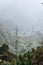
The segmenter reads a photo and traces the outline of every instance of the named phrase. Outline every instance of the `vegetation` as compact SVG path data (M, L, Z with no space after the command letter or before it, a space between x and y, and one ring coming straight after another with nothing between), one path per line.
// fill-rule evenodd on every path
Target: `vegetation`
M23 55L16 56L16 55L10 52L9 53L9 49L8 45L4 44L3 44L1 48L0 46L0 65L43 65L43 46L37 47L37 49L32 48L32 51L29 51Z

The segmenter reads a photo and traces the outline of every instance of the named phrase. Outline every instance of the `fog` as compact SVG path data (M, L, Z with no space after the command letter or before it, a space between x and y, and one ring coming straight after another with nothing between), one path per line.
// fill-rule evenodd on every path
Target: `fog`
M26 33L30 31L37 31L37 30L41 32L42 34L43 32L43 4L41 4L43 1L41 0L0 0L0 23L2 21L6 21L6 24L8 22L12 23L11 22L15 25L18 25L19 28L25 31L26 31Z

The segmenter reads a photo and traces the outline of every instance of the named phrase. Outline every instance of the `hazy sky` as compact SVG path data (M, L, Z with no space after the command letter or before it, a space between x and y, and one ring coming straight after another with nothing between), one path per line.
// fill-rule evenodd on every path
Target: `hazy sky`
M28 30L26 31L31 30L33 30L31 29L35 30L33 29L41 31L43 34L43 5L40 3L43 2L43 0L0 0L0 21L3 20L3 21L7 21L8 22L9 21L15 24L16 25L17 25L24 30Z

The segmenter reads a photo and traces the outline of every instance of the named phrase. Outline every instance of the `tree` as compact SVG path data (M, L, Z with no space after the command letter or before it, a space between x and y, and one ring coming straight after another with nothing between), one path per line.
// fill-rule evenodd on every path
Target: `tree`
M4 44L3 44L1 48L2 48L2 51L8 51L9 49L8 45Z
M27 65L32 65L32 60L31 59L30 52L28 52L28 53L27 57L28 55L28 60Z

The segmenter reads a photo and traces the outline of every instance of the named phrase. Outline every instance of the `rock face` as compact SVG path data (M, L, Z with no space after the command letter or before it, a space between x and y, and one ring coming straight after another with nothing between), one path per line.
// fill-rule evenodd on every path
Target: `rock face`
M40 45L39 42L43 41L43 38L41 34L40 35L40 31L39 33L38 31L33 34L33 35L25 37L18 36L18 42L17 47L18 45L18 51L17 49L18 53L23 53L33 47L36 47ZM7 26L5 26L1 24L0 25L0 46L3 44L8 44L10 48L11 51L15 53L16 51L16 44L15 43L16 39L16 35L13 35L12 31L10 31L10 27L8 30Z

